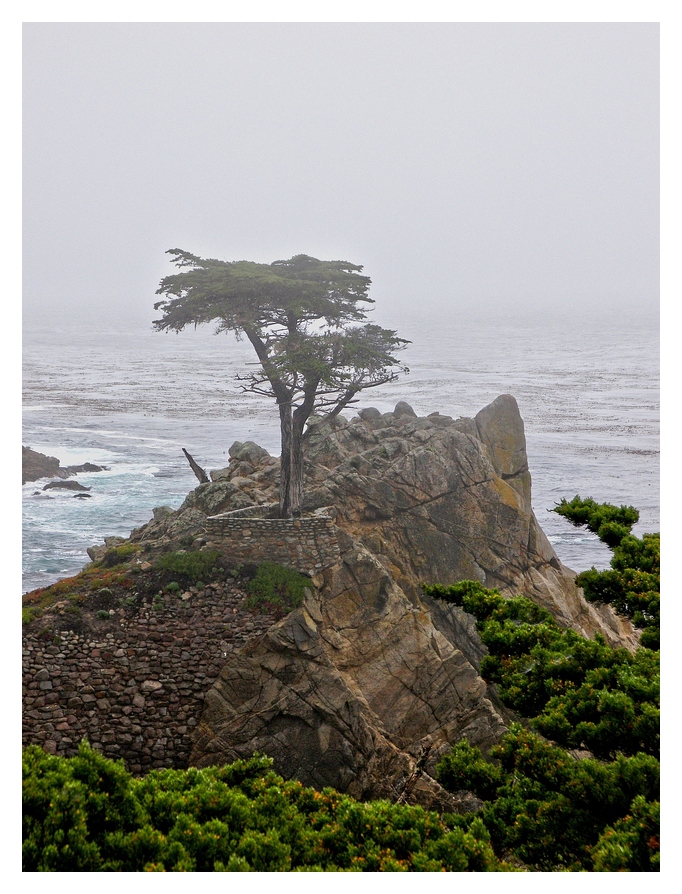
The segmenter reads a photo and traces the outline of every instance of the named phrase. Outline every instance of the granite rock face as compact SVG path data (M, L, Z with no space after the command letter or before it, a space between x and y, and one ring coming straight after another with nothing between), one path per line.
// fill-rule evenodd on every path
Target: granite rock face
M486 685L467 658L434 625L428 611L409 600L374 556L351 538L342 538L345 548L342 562L327 571L318 593L309 596L303 606L272 626L265 636L232 657L207 695L190 760L196 766L226 763L259 751L273 757L277 771L316 787L333 786L358 798L405 799L429 808L454 811L468 810L468 800L447 794L431 776L436 762L449 745L463 736L487 750L505 730L505 721L488 696ZM415 772L418 761L424 772Z
M462 736L486 751L502 736L510 718L477 671L484 649L471 618L460 610L422 596L420 584L475 579L508 595L522 593L550 610L560 623L590 637L599 632L615 645L636 646L636 632L607 609L599 611L585 602L570 570L562 566L533 515L523 424L514 398L504 394L470 420L434 415L419 419L405 403L385 415L370 407L351 420L311 424L306 461L306 508L335 507L341 560L312 581L315 588L302 607L272 626L264 637L231 657L207 696L190 761L200 766L220 764L260 751L273 756L278 772L318 787L329 785L358 797L388 797L452 811L470 808L445 793L432 776L437 759ZM263 455L240 459L239 444L232 465L190 495L175 519L241 507L233 501L257 504L276 497L276 464ZM163 538L174 521L170 518L137 533L137 537Z
M524 429L515 398L502 394L473 419L432 416L420 419L406 413L377 415L363 410L358 418L331 431L327 424L311 432L308 448L306 504L310 509L329 505L337 507L336 525L363 543L381 561L406 594L418 599L422 583L452 583L465 579L476 580L507 595L523 594L547 608L561 623L589 637L601 632L611 644L634 646L637 640L629 623L620 621L609 608L602 611L586 603L574 583L575 574L561 564L533 514Z

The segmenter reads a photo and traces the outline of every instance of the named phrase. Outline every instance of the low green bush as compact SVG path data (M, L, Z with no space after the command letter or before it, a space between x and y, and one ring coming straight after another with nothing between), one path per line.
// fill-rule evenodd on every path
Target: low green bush
M475 816L488 831L494 851L499 855L512 855L533 871L657 871L659 860L659 835L657 823L660 793L660 765L654 757L640 753L631 757L620 756L608 763L590 758L579 760L516 723L500 743L491 750L492 763L466 742L459 743L439 763L436 773L441 784L450 791L471 790L484 801L484 806ZM446 818L467 829L474 816ZM633 816L644 819L637 823Z
M617 752L630 755L642 752L657 756L659 749L660 676L658 652L640 648L634 655L627 650L610 648L601 635L590 641L569 629L561 628L546 611L524 597L506 598L474 581L463 581L451 586L433 585L424 587L426 594L460 606L476 618L478 632L488 652L481 661L480 674L495 685L503 702L523 716L530 718L535 729L567 748L587 749L601 759L612 759Z
M105 554L98 564L105 567L112 567L118 564L125 562L140 551L140 545L129 543L125 543L119 546L110 548Z
M638 538L629 533L639 514L631 507L616 507L577 498L556 508L575 524L585 524L613 549L612 570L584 572L576 578L590 601L608 603L643 629L638 651L611 648L599 634L591 641L557 625L549 613L522 597L508 599L472 580L450 586L424 586L426 594L459 606L476 618L476 627L487 652L480 664L480 675L495 685L502 702L520 714L534 731L515 723L487 758L465 741L456 744L437 765L437 778L449 791L470 790L485 802L475 817L484 824L497 857L512 857L534 871L629 871L646 872L659 871L659 735L660 677L658 636L660 539L656 533ZM447 822L467 828L473 817L453 817Z
M176 551L165 553L155 562L154 567L157 571L169 572L185 581L194 585L197 581L210 580L218 570L220 554L217 550L201 550L185 552Z
M598 504L590 498L583 500L577 494L570 503L564 500L553 510L577 526L584 525L614 550L610 570L597 571L594 567L577 575L576 582L583 590L586 600L596 604L610 604L616 612L631 620L634 626L642 631L640 641L642 646L655 650L660 649L660 535L656 533L645 534L640 538L631 534L631 527L639 520L639 513L632 507L622 506L618 508L609 504Z
M272 760L257 756L219 768L153 771L140 780L132 777L120 762L109 761L83 742L76 756L68 759L47 754L34 745L23 752L23 871L91 872L184 871L288 872L293 871L415 871L432 872L513 871L512 867L495 856L484 824L474 820L465 827L445 825L434 811L382 801L360 803L329 788L319 791L285 780L272 771Z
M246 607L281 616L300 606L305 598L306 590L312 587L309 579L294 569L267 561L258 565L255 576L246 584L248 596L244 603Z

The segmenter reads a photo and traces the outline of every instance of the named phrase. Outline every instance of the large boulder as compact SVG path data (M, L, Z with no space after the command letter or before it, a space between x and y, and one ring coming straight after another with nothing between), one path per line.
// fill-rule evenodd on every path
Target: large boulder
M59 460L56 457L48 456L33 450L29 447L22 445L22 485L28 482L36 481L42 478L53 478L57 477L66 478L68 473L61 469Z

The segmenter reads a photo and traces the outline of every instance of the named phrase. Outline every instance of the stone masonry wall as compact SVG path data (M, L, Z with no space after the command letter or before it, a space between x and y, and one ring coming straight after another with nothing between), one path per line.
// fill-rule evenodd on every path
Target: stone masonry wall
M45 642L39 635L23 634L23 744L40 744L47 752L73 756L83 736L107 757L124 759L129 770L137 775L159 767L187 767L193 732L201 714L204 697L222 669L228 653L266 631L275 619L271 616L253 614L243 609L244 594L231 583L209 585L199 592L195 587L181 595L158 595L135 607L112 610L107 621L93 615L86 628L63 629Z
M301 572L313 575L338 561L340 556L338 541L333 519L325 515L288 519L259 518L247 509L208 517L206 521L207 546L223 551L232 564L258 563L267 560L294 568Z

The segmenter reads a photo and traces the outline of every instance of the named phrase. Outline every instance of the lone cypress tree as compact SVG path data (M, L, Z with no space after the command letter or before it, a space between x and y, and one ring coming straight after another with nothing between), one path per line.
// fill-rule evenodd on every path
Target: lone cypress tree
M393 331L366 322L366 306L375 303L367 296L371 280L360 274L363 268L345 261L322 261L303 254L268 264L245 261L230 262L201 258L178 248L167 251L181 272L162 278L157 294L166 296L153 306L164 315L153 324L158 331L182 331L186 326L217 322L216 333L233 332L238 339L246 337L255 350L259 363L255 371L238 377L245 390L275 398L279 412L281 438L280 517L300 516L303 497L303 443L305 424L314 411L327 419L333 418L355 399L360 391L392 381L407 370L393 355L408 343Z

